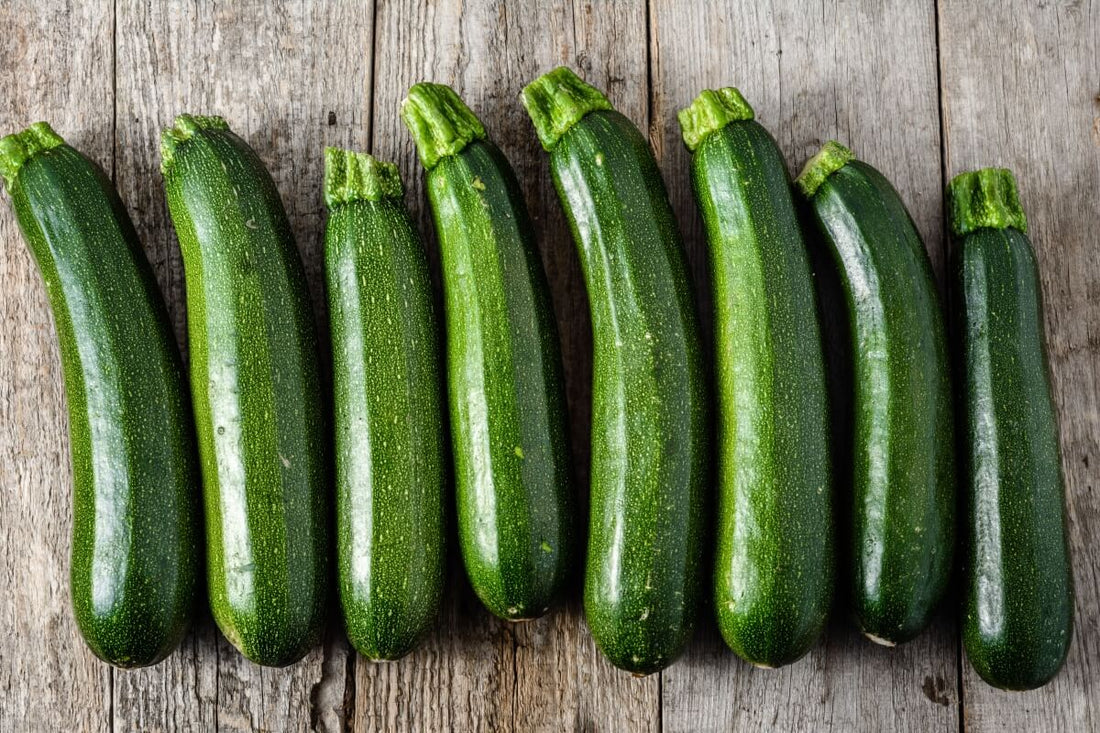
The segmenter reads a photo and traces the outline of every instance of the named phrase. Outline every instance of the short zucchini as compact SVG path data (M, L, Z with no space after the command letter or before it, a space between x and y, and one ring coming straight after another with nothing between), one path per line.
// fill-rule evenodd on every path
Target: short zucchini
M423 83L413 86L401 109L427 173L427 188L440 245L447 339L447 366L453 450L456 470L458 535L467 573L475 591L488 610L505 620L518 621L543 615L564 585L573 555L573 496L561 354L548 288L524 202L513 170L472 112L448 86Z
M162 170L170 212L182 249L186 283L192 392L201 461L206 513L208 590L214 618L225 636L249 659L267 666L282 666L300 659L320 638L327 584L326 437L314 328L303 267L275 183L254 151L219 118L181 115L162 137Z
M369 659L396 659L408 653L436 618L442 590L444 551L445 422L437 333L425 251L403 203L403 188L396 167L363 154L328 147L325 156L325 202L329 211L325 234L325 268L331 330L335 421L338 578L345 627L352 646Z
M111 182L97 165L68 145L46 123L42 122L0 140L0 168L23 235L44 280L58 335L68 408L73 476L73 527L70 583L75 617L84 640L98 657L120 667L138 667L158 663L176 648L194 611L202 560L198 465L191 414L180 357L165 306L130 219Z
M891 645L912 639L927 625L950 580L954 545L955 490L953 414L945 324L932 268L919 234L896 191L881 174L838 143L830 142L809 162L797 181L829 250L844 293L853 380L851 462L844 470L851 482L851 545L848 560L852 609L861 631L875 642Z
M714 597L719 627L728 645L749 663L769 667L784 665L802 657L822 632L833 596L834 544L828 401L814 281L791 192L788 170L774 140L754 119L754 112L736 89L705 90L679 115L684 140L692 155L692 181L707 235L714 309L717 409L718 510Z
M614 665L639 675L660 671L680 655L691 635L697 613L703 561L703 531L708 482L707 393L699 330L681 239L655 159L639 129L612 108L606 97L565 68L559 68L531 82L521 96L544 148L549 152L551 172L579 252L590 304L594 348L590 524L584 597L587 622L598 646Z
M998 168L957 175L948 188L948 209L955 242L953 262L961 371L964 381L965 518L963 641L970 662L986 682L1002 689L1023 690L1040 687L1052 679L1065 661L1073 631L1074 595L1064 512L1064 490L1057 421L1052 399L1044 335L1041 287L1013 174Z

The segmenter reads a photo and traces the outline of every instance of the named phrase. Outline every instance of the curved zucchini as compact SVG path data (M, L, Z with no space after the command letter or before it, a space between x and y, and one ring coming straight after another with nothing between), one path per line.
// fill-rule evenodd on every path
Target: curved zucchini
M485 129L461 99L447 86L423 83L412 86L401 110L427 172L427 185L441 252L447 336L447 364L453 449L456 468L458 533L466 570L475 592L491 613L515 622L543 615L561 589L571 566L573 535L573 497L561 355L548 289L526 209L513 170L497 147L485 138Z
M639 675L655 672L674 662L691 636L698 606L708 463L706 385L697 321L681 239L654 156L636 126L612 108L605 96L562 67L531 82L521 96L544 148L550 153L551 171L578 248L590 304L594 347L590 527L584 597L587 622L599 647L614 665Z
M269 666L282 666L300 659L320 638L327 581L326 446L314 329L303 268L274 182L258 157L220 118L181 115L162 137L162 169L170 212L181 245L186 281L192 391L205 495L209 596L214 617L226 638L252 661Z
M1064 513L1064 489L1057 423L1048 374L1040 285L1034 256L1012 174L1008 170L988 169L955 177L948 189L950 223L955 238L954 281L959 307L960 363L965 380L964 438L966 471L963 640L970 663L989 684L1004 689L1027 690L1050 682L1064 662L1073 633L1074 595Z
M43 277L57 329L68 405L73 475L73 527L70 583L75 617L84 640L98 657L119 667L141 667L161 661L177 647L193 613L202 557L197 464L191 418L180 357L162 297L131 222L112 184L98 166L68 145L46 123L42 122L0 140L0 166L22 233Z
M331 328L335 417L338 578L343 615L349 640L360 653L371 659L396 659L408 653L436 618L442 591L444 544L445 427L437 338L426 256L402 201L403 189L396 167L366 155L328 147L325 154L325 201L329 211L325 234L325 268Z
M804 655L823 630L831 602L834 576L834 542L827 389L814 283L794 204L786 165L771 135L754 120L754 112L736 89L705 90L679 115L684 141L692 153L693 187L706 229L713 291L717 398L718 511L714 598L720 632L737 655L758 666L778 667Z
M944 320L929 259L916 229L896 191L881 174L838 143L830 142L809 162L797 181L830 251L844 291L850 337L854 387L851 480L851 600L856 621L864 634L877 643L891 645L912 639L927 625L949 582L954 545L954 447L951 387Z

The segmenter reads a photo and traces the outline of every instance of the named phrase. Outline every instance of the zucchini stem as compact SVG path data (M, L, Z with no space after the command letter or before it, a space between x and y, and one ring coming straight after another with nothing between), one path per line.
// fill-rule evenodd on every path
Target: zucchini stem
M4 180L6 188L10 192L21 167L36 154L52 149L65 144L65 140L55 132L47 122L41 121L33 124L20 132L7 135L0 139L0 175Z
M458 95L449 86L423 82L413 85L401 106L401 116L413 137L421 161L426 169L431 171L443 157L459 153L472 142L486 137L485 129L480 121Z
M228 123L221 116L212 116L181 114L175 118L173 126L163 130L161 137L161 169L162 175L166 174L173 165L177 147L181 144L191 139L195 133L204 130L229 130Z
M855 159L853 152L837 141L831 140L824 144L820 151L809 160L795 182L806 198L811 198L828 177L849 162Z
M694 152L707 136L722 129L733 122L754 120L754 111L736 88L727 87L714 90L703 90L690 105L677 113L684 143L690 152Z
M1003 229L1012 227L1023 233L1027 232L1027 220L1019 200L1015 178L1010 170L997 168L986 168L976 171L963 173L954 177L948 186L948 211L952 232L959 237L980 228Z
M397 167L392 163L380 161L368 154L334 147L325 147L324 200L327 207L332 210L344 204L356 201L367 201L376 202L384 198L401 199L404 189Z
M522 90L521 100L533 123L544 150L551 151L565 133L588 113L597 110L611 110L612 106L604 94L581 79L568 67L559 67L534 80Z

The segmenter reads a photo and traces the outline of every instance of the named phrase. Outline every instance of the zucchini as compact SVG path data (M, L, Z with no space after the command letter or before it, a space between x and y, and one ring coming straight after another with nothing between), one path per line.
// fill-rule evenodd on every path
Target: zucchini
M163 660L179 643L193 614L202 559L197 457L182 364L164 302L129 217L111 182L98 166L69 145L43 121L0 140L0 166L23 236L43 278L57 329L68 406L73 478L73 525L70 580L74 614L83 638L98 657L118 667L142 667Z
M854 618L863 633L877 643L892 645L912 639L927 625L950 580L954 545L954 442L951 387L945 325L932 268L918 232L896 191L878 171L857 159L840 143L828 142L796 180L829 251L843 291L851 349L852 388L851 464L844 468L851 481L850 596Z
M1064 512L1064 489L1057 420L1052 399L1044 336L1041 292L1036 263L1013 176L1008 170L988 169L957 176L948 187L948 209L954 238L953 279L958 306L959 361L964 382L965 524L963 641L970 662L986 682L1002 689L1023 690L1040 687L1052 679L1064 663L1073 631L1074 595Z
M707 392L698 324L681 239L653 153L637 128L611 106L606 97L563 66L535 80L523 90L522 99L544 148L549 152L551 172L578 249L590 303L594 348L590 522L584 599L587 622L598 646L614 665L641 676L660 670L675 661L691 636L698 608L708 477Z
M684 142L693 153L691 168L695 195L706 230L714 307L717 415L718 515L713 595L719 628L727 644L741 657L758 666L777 667L802 657L822 632L831 603L834 575L834 542L828 401L824 360L813 277L791 192L789 173L774 139L754 119L754 112L736 89L705 90L679 116Z
M396 659L408 653L436 618L442 591L444 544L445 423L436 327L425 251L403 205L403 188L396 167L363 154L328 147L325 153L324 199L329 211L325 232L325 269L331 329L334 393L338 579L345 629L354 648L370 659Z
M427 187L440 247L447 336L447 364L453 449L456 472L458 535L467 574L481 602L497 617L516 622L542 615L562 589L571 565L574 517L571 468L567 439L567 418L560 348L548 289L528 214L513 170L472 112L448 86L423 83L412 86L401 110L427 173Z
M186 284L192 390L202 472L206 515L208 592L213 616L225 637L250 660L268 666L283 666L300 659L320 638L327 583L326 439L315 335L303 267L275 183L254 151L218 117L180 116L162 136L162 170L169 208L182 250Z

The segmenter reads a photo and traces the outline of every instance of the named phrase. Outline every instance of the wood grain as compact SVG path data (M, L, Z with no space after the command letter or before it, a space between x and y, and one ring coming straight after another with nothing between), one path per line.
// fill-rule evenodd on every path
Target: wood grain
M583 280L542 152L517 95L525 83L557 65L568 64L608 92L613 102L645 130L647 119L645 5L624 1L499 3L483 0L461 3L438 3L403 0L378 4L372 152L399 164L409 189L408 202L426 234L431 231L423 190L423 176L410 137L398 117L400 101L414 82L427 80L451 84L484 121L492 139L503 149L517 173L534 222L551 289L563 345L575 461L581 478L579 492L586 496L591 365L590 329ZM655 730L658 724L658 679L636 680L614 669L598 654L583 625L576 583L569 602L538 621L512 626L493 620L471 595L453 545L452 577L460 578L450 589L440 628L411 659L382 666L359 660L356 679L357 721L360 730ZM425 237L432 260L438 261L434 237Z
M1100 730L1100 488L1100 376L1096 370L1100 353L1100 256L1095 235L1100 206L1100 7L1076 2L1031 3L1020 0L1001 4L995 12L960 0L940 3L940 39L946 172L950 175L980 167L1003 166L1015 171L1038 260L1045 301L1046 328L1056 403L1060 417L1071 547L1077 594L1075 636L1065 668L1051 684L1035 692L1003 693L986 685L964 661L963 690L967 731L1038 730Z
M1056 400L1060 411L1077 594L1076 636L1066 668L1050 686L1033 693L1001 693L988 687L959 659L952 604L922 637L898 650L886 650L862 641L838 611L825 639L804 660L777 672L750 669L724 647L708 614L684 659L659 676L638 680L615 670L598 654L582 621L578 577L565 604L539 621L513 626L490 618L469 589L453 542L448 595L438 629L403 662L372 665L351 652L334 615L324 645L287 670L262 669L240 658L205 616L174 656L152 670L113 671L85 649L72 620L68 592L71 481L64 397L54 329L40 279L7 205L0 205L0 472L0 586L8 591L0 605L0 730L354 730L358 731L585 730L989 730L1082 731L1100 729L1100 378L1100 253L1093 236L1100 208L1100 7L1075 1L825 0L810 5L785 1L574 0L570 3L421 0L157 3L146 0L41 3L11 0L0 5L0 135L43 118L115 177L167 298L180 344L186 336L182 265L163 199L159 168L159 133L179 112L221 113L267 162L283 196L306 263L319 324L327 332L321 277L321 149L326 143L364 149L399 163L433 263L439 261L423 194L423 174L397 109L409 86L420 79L452 84L480 116L517 171L535 224L561 330L580 496L587 496L591 346L583 281L546 164L517 96L524 83L560 63L575 67L652 137L683 230L704 314L709 311L704 248L674 113L704 87L738 85L784 150L793 172L830 136L847 143L894 182L911 210L942 279L944 258L942 187L946 173L999 164L1016 171L1040 262Z
M851 146L858 156L879 168L897 186L923 235L937 271L942 275L943 253L940 139L937 92L934 7L900 0L806 4L775 2L741 3L708 2L690 3L653 0L651 21L653 118L652 134L700 288L705 288L705 242L690 188L689 161L675 116L702 89L736 85L755 108L757 119L773 133L794 174L827 138L835 138ZM914 641L896 649L877 648L851 629L840 607L823 641L803 660L777 671L752 669L725 648L709 615L686 660L664 672L663 721L665 731L777 730L950 730L959 727L954 623L946 615ZM845 487L838 487L838 510L845 510ZM705 309L709 301L704 291L699 298Z
M0 609L0 730L110 730L112 671L85 648L72 615L69 592L69 551L72 491L67 418L56 334L41 279L18 230L8 202L0 205L0 485L5 490L0 506L0 587L4 588ZM72 144L110 172L113 166L112 131L112 11L110 1L48 4L20 0L0 4L0 85L0 135L16 131L45 118Z
M176 4L121 0L118 7L117 136L117 175L120 192L131 211L168 301L181 342L184 336L185 312L183 273L177 244L165 206L159 168L159 134L180 113L220 114L258 153L272 173L284 201L306 268L322 334L327 332L321 273L323 146L329 144L364 146L369 136L370 64L373 13L352 2L324 4L304 0L276 5L261 2ZM206 617L177 654L156 668L116 676L114 699L118 729L170 730L342 730L345 721L344 700L350 652L337 623L331 625L325 645L287 669L265 669L248 662L223 640ZM322 339L322 360L327 360L327 337Z

